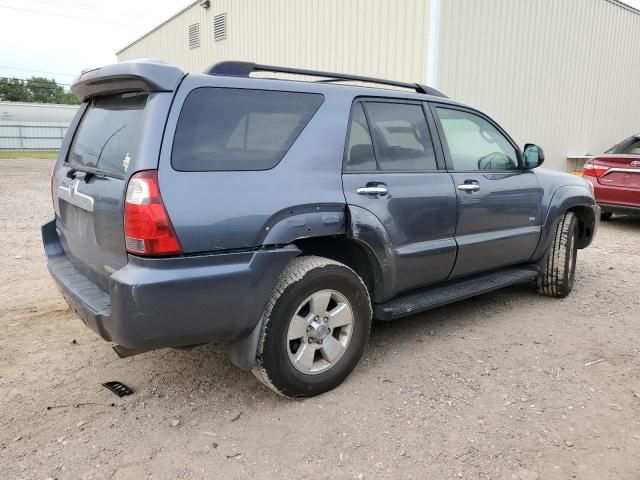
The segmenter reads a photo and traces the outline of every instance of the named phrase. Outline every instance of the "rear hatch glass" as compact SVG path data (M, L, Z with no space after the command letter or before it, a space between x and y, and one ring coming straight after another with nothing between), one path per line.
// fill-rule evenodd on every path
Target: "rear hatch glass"
M128 167L127 156L130 162L130 152L141 127L143 111L148 95L140 93L125 93L95 98L89 106L74 137L67 160L67 164L86 169L96 169L104 172L123 176L126 172Z
M148 95L140 93L123 93L93 98L88 105L73 138L65 163L58 166L54 176L53 192L57 199L57 225L65 251L77 268L104 289L108 289L108 279L111 273L125 265L127 258L124 241L124 194L126 187L126 174L135 160L138 141L143 123L143 117Z

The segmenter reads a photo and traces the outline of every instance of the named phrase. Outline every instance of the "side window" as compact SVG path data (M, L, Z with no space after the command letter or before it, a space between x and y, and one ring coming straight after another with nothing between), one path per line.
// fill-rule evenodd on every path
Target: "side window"
M286 141L291 132L295 131L300 121L299 115L286 113L273 113L249 112L241 118L226 144L226 148L233 149L264 150L262 151L277 153Z
M371 171L377 169L372 142L362 104L358 103L354 106L349 133L349 137L347 145L345 170L353 172L356 171Z
M380 170L401 171L437 170L434 148L422 107L420 105L382 102L367 102L365 106L369 120L377 159Z
M270 169L279 163L323 102L324 96L317 94L277 91L203 87L190 92L182 108L176 128L172 153L172 166L181 171L238 171Z
M446 138L454 170L511 170L518 169L518 159L515 148L493 125L480 116L468 112L445 108L436 108Z

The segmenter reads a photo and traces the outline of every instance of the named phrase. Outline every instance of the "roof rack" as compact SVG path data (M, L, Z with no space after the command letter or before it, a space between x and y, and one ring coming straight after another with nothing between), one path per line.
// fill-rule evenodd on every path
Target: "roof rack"
M344 81L356 81L383 85L387 85L414 90L418 93L447 98L448 97L434 88L416 83L401 82L365 76L320 71L276 66L263 65L250 62L234 61L224 61L215 64L206 69L203 73L211 75L236 76L239 77L249 77L251 73L259 71L321 77L325 77L326 79L317 81L325 83Z

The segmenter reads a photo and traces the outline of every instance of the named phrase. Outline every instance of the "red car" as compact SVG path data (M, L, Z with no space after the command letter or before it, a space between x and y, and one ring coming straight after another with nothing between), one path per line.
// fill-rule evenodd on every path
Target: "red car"
M586 163L583 169L584 178L591 182L594 188L596 201L602 208L601 219L608 220L615 213L640 215L640 133L625 140L604 153L593 158Z

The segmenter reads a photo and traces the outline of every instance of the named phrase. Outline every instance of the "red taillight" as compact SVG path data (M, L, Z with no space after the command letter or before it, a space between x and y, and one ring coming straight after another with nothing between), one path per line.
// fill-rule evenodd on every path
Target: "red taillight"
M610 167L609 167L591 162L588 163L583 166L583 175L585 176L600 177L604 175L608 171Z
M149 170L136 173L129 181L126 193L124 223L126 248L129 253L140 255L157 256L181 253L182 249L174 231L161 198L158 184L157 171Z

